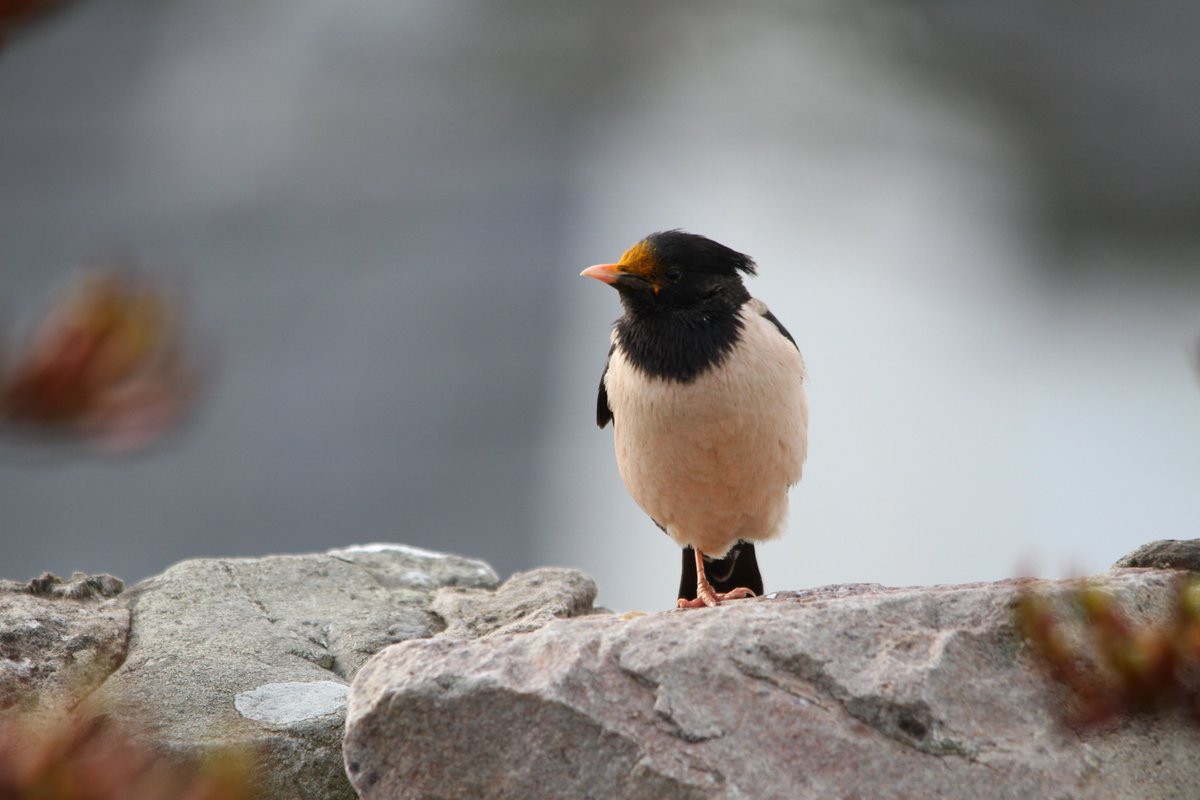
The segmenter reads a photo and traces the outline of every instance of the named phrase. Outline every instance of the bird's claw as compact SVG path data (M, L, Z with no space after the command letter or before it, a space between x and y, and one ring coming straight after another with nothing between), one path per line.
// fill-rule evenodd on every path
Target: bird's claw
M691 608L714 607L724 601L728 600L739 599L756 596L752 590L743 587L734 589L723 593L717 593L701 590L696 598L691 600L680 598L677 602L677 608Z

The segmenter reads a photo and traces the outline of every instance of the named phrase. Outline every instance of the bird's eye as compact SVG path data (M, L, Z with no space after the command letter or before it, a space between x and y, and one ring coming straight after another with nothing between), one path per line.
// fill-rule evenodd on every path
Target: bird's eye
M681 268L674 266L666 268L664 275L669 281L676 281L682 276L682 272Z

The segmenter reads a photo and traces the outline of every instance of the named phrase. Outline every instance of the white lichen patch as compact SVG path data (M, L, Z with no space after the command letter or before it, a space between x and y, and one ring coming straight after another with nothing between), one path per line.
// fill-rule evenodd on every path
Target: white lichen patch
M236 710L245 718L272 725L286 726L313 720L342 711L347 702L348 686L334 681L315 681L311 682L285 682L265 684L249 691L236 694L234 703Z

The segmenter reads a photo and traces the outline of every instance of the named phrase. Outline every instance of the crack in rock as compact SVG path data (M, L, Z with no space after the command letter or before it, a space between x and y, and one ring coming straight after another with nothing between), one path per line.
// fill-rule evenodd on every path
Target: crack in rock
M944 735L942 721L935 717L926 703L901 703L885 697L873 695L846 699L843 703L847 713L895 741L927 754L938 756L952 755L973 758L976 751Z

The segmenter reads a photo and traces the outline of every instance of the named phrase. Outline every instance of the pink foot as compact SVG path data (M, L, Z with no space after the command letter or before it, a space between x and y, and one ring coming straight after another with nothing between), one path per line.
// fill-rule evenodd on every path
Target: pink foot
M713 607L724 601L756 596L754 592L747 588L737 588L728 592L722 593L715 593L710 590L706 592L700 592L694 600L677 599L677 608L690 608Z

